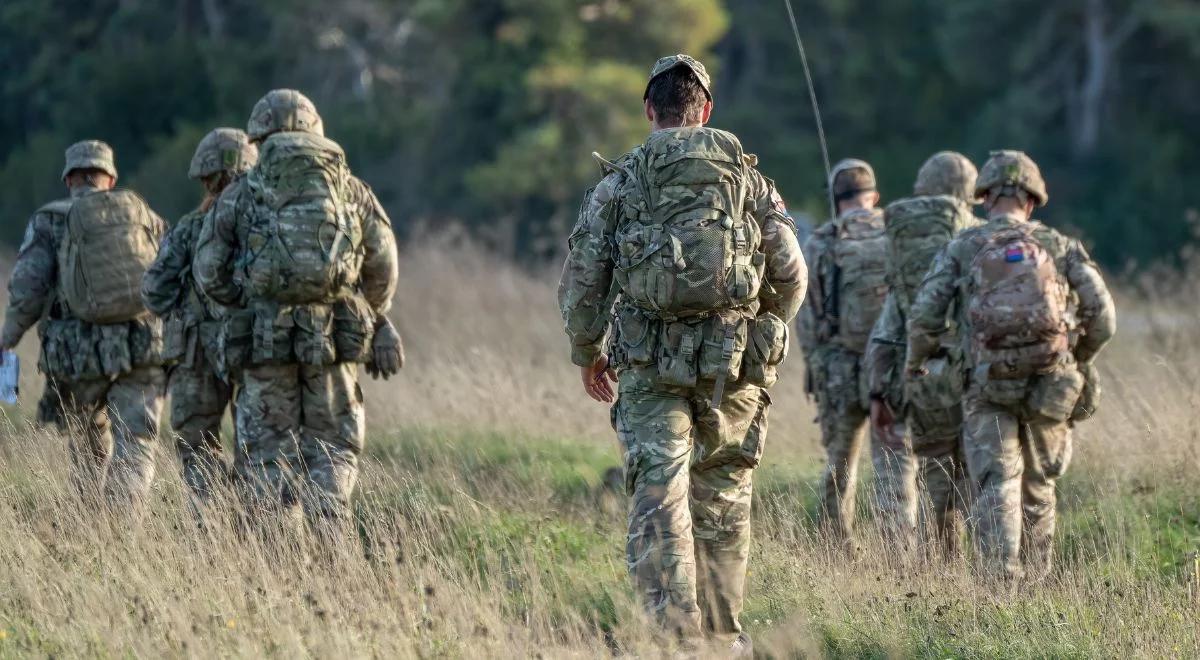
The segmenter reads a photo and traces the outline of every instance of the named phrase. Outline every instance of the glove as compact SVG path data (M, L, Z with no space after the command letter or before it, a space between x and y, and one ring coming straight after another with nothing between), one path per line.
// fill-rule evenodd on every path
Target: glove
M386 380L400 371L404 363L404 351L401 337L389 319L382 317L376 326L371 351L371 359L366 366L366 371L374 379L382 378Z
M1098 377L1098 372L1092 363L1079 363L1078 368L1085 380L1083 389L1070 417L1071 422L1085 421L1094 415L1100 402L1102 390Z

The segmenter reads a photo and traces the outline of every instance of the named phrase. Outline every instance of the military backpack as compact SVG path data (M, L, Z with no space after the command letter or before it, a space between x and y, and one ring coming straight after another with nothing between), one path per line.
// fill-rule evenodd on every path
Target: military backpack
M691 127L657 131L627 163L627 180L621 194L621 212L615 236L616 266L615 276L625 300L659 318L671 320L703 316L748 305L758 297L766 259L760 251L761 231L748 209L751 161L735 136L724 131Z
M335 142L314 134L299 132L282 132L271 135L261 146L258 163L247 173L246 184L252 206L245 261L247 287L250 298L288 304L329 304L344 296L357 280L362 262L362 229L346 203L351 177L343 150Z
M1068 348L1067 291L1053 258L1033 235L1039 225L1031 222L1021 226L1001 228L990 235L972 261L970 275L971 296L967 311L973 334L972 345L976 364L991 364L993 376L1019 378L1050 369Z
M838 221L833 248L834 301L832 306L836 316L836 326L833 330L833 340L844 347L860 353L864 353L874 325L880 314L887 294L888 244L882 212L854 212L846 215Z
M906 315L913 302L936 255L960 229L961 202L949 196L919 196L898 201L889 205L885 212L885 223L888 240L888 280L895 293L902 312Z
M161 228L157 219L142 198L132 191L121 189L89 193L74 200L66 214L63 243L58 256L62 298L72 316L91 323L112 324L130 321L146 314L140 291L143 276L156 257Z

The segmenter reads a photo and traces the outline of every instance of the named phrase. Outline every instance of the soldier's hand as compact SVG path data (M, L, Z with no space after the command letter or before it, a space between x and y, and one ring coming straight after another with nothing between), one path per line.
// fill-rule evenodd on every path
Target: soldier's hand
M402 339L390 320L385 317L377 325L372 345L371 360L367 365L367 372L375 379L381 378L386 379L400 371L404 363L404 353Z
M600 355L590 367L581 367L581 377L584 388L589 397L599 402L606 403L612 403L616 397L612 384L617 380L615 372L609 368L608 356Z

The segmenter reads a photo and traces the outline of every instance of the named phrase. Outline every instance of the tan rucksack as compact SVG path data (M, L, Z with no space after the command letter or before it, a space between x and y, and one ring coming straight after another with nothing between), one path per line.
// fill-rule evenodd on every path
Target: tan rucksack
M617 260L615 276L626 301L660 318L688 318L744 306L757 299L766 260L760 252L761 230L746 209L749 181L749 161L736 137L726 132L707 128L680 128L654 132L631 163L621 206L625 215L618 224L616 236Z
M90 193L75 199L66 215L64 238L59 253L59 273L63 300L73 316L92 323L109 324L130 321L147 313L140 294L142 278L156 257L161 231L160 224L143 199L132 191L119 189Z
M882 213L874 212L849 213L839 221L833 248L834 270L834 299L832 307L836 312L833 329L833 340L844 347L860 353L865 351L872 329L882 310L887 293L888 245Z
M994 376L1023 377L1052 367L1068 346L1067 291L1053 258L1033 236L1038 224L1032 222L1021 226L1000 229L989 236L971 263L970 283L972 294L967 311L973 334L972 348L976 364L992 364Z
M348 188L351 177L343 151L335 142L314 134L299 132L280 132L272 135L261 145L258 162L246 176L246 190L251 197L252 213L248 240L247 287L251 298L289 304L327 304L337 301L357 282L362 262L362 228L347 205Z
M888 278L901 309L906 315L919 290L935 256L961 228L959 220L961 202L949 196L920 196L894 202L887 207L885 213L886 232L889 240Z

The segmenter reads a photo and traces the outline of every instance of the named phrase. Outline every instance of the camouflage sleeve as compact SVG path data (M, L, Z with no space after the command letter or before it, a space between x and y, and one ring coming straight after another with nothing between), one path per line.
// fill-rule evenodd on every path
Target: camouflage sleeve
M908 328L907 361L909 365L919 366L940 347L940 338L949 328L947 317L955 298L962 270L953 250L957 241L953 241L937 255L911 307Z
M144 304L153 313L159 316L165 316L181 304L186 289L183 280L183 274L189 265L194 227L202 218L197 211L184 216L162 239L157 256L143 277L141 293Z
M1080 335L1075 351L1075 358L1082 363L1090 362L1112 338L1116 329L1116 314L1113 299L1097 267L1079 241L1072 240L1066 258L1066 278L1079 299L1078 315Z
M763 311L772 313L786 322L791 322L797 315L805 296L808 284L808 271L804 256L799 245L794 224L788 215L785 204L771 182L755 172L758 180L758 193L755 199L756 218L761 228L762 238L762 248L766 258L765 269L766 284L760 297Z
M243 290L234 277L237 243L237 209L242 183L238 181L229 186L218 198L203 220L196 243L196 252L193 265L193 271L197 282L204 293L217 302L229 306L239 306L242 301Z
M826 280L828 274L824 265L827 261L823 256L828 245L820 233L813 233L804 244L803 254L809 269L810 283L807 297L799 311L798 336L803 353L807 356L811 356L819 343L818 330L822 322L823 303L829 284Z
M386 315L391 308L398 282L398 260L396 239L389 218L377 198L367 184L359 181L353 193L359 206L363 224L364 259L361 271L360 290L374 311L380 315Z
M31 218L16 259L8 287L9 297L3 328L0 332L0 346L14 347L29 329L40 320L51 300L57 277L57 264L52 225L54 220L49 214L39 213Z
M868 372L869 391L874 395L881 395L887 393L892 385L890 378L902 366L899 362L903 359L906 334L904 320L894 293L889 293L885 301L882 311L875 324L866 350L865 361Z
M587 193L575 227L569 240L569 252L563 268L558 290L558 301L566 333L570 341L572 362L579 366L591 366L599 355L610 324L608 304L613 277L614 262L612 252L616 218L616 189L619 184L619 174L609 174L592 190Z

